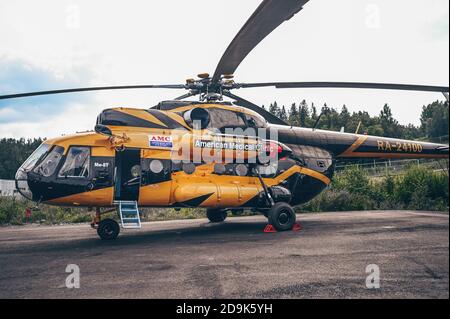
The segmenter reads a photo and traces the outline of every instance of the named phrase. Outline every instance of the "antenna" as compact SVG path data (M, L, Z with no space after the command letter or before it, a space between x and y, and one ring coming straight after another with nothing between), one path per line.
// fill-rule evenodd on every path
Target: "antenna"
M359 121L358 125L356 129L355 134L359 134L360 126L361 128L362 121Z

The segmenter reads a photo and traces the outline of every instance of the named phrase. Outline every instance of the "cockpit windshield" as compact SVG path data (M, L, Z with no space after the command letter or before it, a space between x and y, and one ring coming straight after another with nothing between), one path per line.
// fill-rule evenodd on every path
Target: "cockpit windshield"
M48 177L54 174L55 171L62 158L63 153L65 149L59 146L55 146L51 151L45 158L33 171L34 172L41 175L45 177Z
M28 171L32 170L37 163L46 155L49 150L51 146L47 144L43 143L38 147L22 165L21 167L24 171Z

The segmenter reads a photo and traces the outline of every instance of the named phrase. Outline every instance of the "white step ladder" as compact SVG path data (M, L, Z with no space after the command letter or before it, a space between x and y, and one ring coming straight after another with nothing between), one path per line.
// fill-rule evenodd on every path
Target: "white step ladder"
M122 227L125 229L139 229L141 228L141 224L139 212L137 202L135 201L118 201L119 211Z

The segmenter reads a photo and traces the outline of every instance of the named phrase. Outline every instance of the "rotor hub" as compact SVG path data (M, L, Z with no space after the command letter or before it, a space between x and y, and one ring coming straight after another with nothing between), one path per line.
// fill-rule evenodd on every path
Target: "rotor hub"
M235 83L233 79L235 77L232 75L224 75L217 80L215 80L207 73L201 73L197 75L198 79L194 79L190 78L186 80L185 88L189 90L192 95L199 95L201 101L223 101L223 93L225 90L228 91L232 89L239 88L239 85Z

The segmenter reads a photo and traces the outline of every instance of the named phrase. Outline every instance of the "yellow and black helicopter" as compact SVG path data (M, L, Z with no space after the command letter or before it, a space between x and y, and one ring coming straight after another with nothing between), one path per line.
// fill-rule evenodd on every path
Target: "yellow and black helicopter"
M357 158L448 158L450 148L446 145L290 126L264 109L232 93L236 89L261 87L292 88L356 88L440 92L448 96L448 87L380 83L304 82L236 83L233 75L240 64L253 48L276 28L301 10L308 0L264 0L239 32L226 50L213 75L200 74L197 79L188 79L185 84L167 85L140 85L81 88L3 95L0 99L19 98L41 95L102 90L163 88L189 90L185 94L173 100L162 102L150 109L119 108L106 109L98 116L95 131L46 140L21 166L16 175L16 187L22 195L39 203L96 208L96 214L92 224L102 239L115 239L120 231L120 224L112 219L101 219L101 214L117 209L123 228L140 228L139 207L169 207L173 208L200 207L207 209L207 216L211 222L224 222L228 211L250 209L263 213L278 231L291 229L297 220L292 207L311 200L331 183L336 161ZM199 101L184 101L191 96L199 96ZM223 102L223 97L231 98L234 102Z

